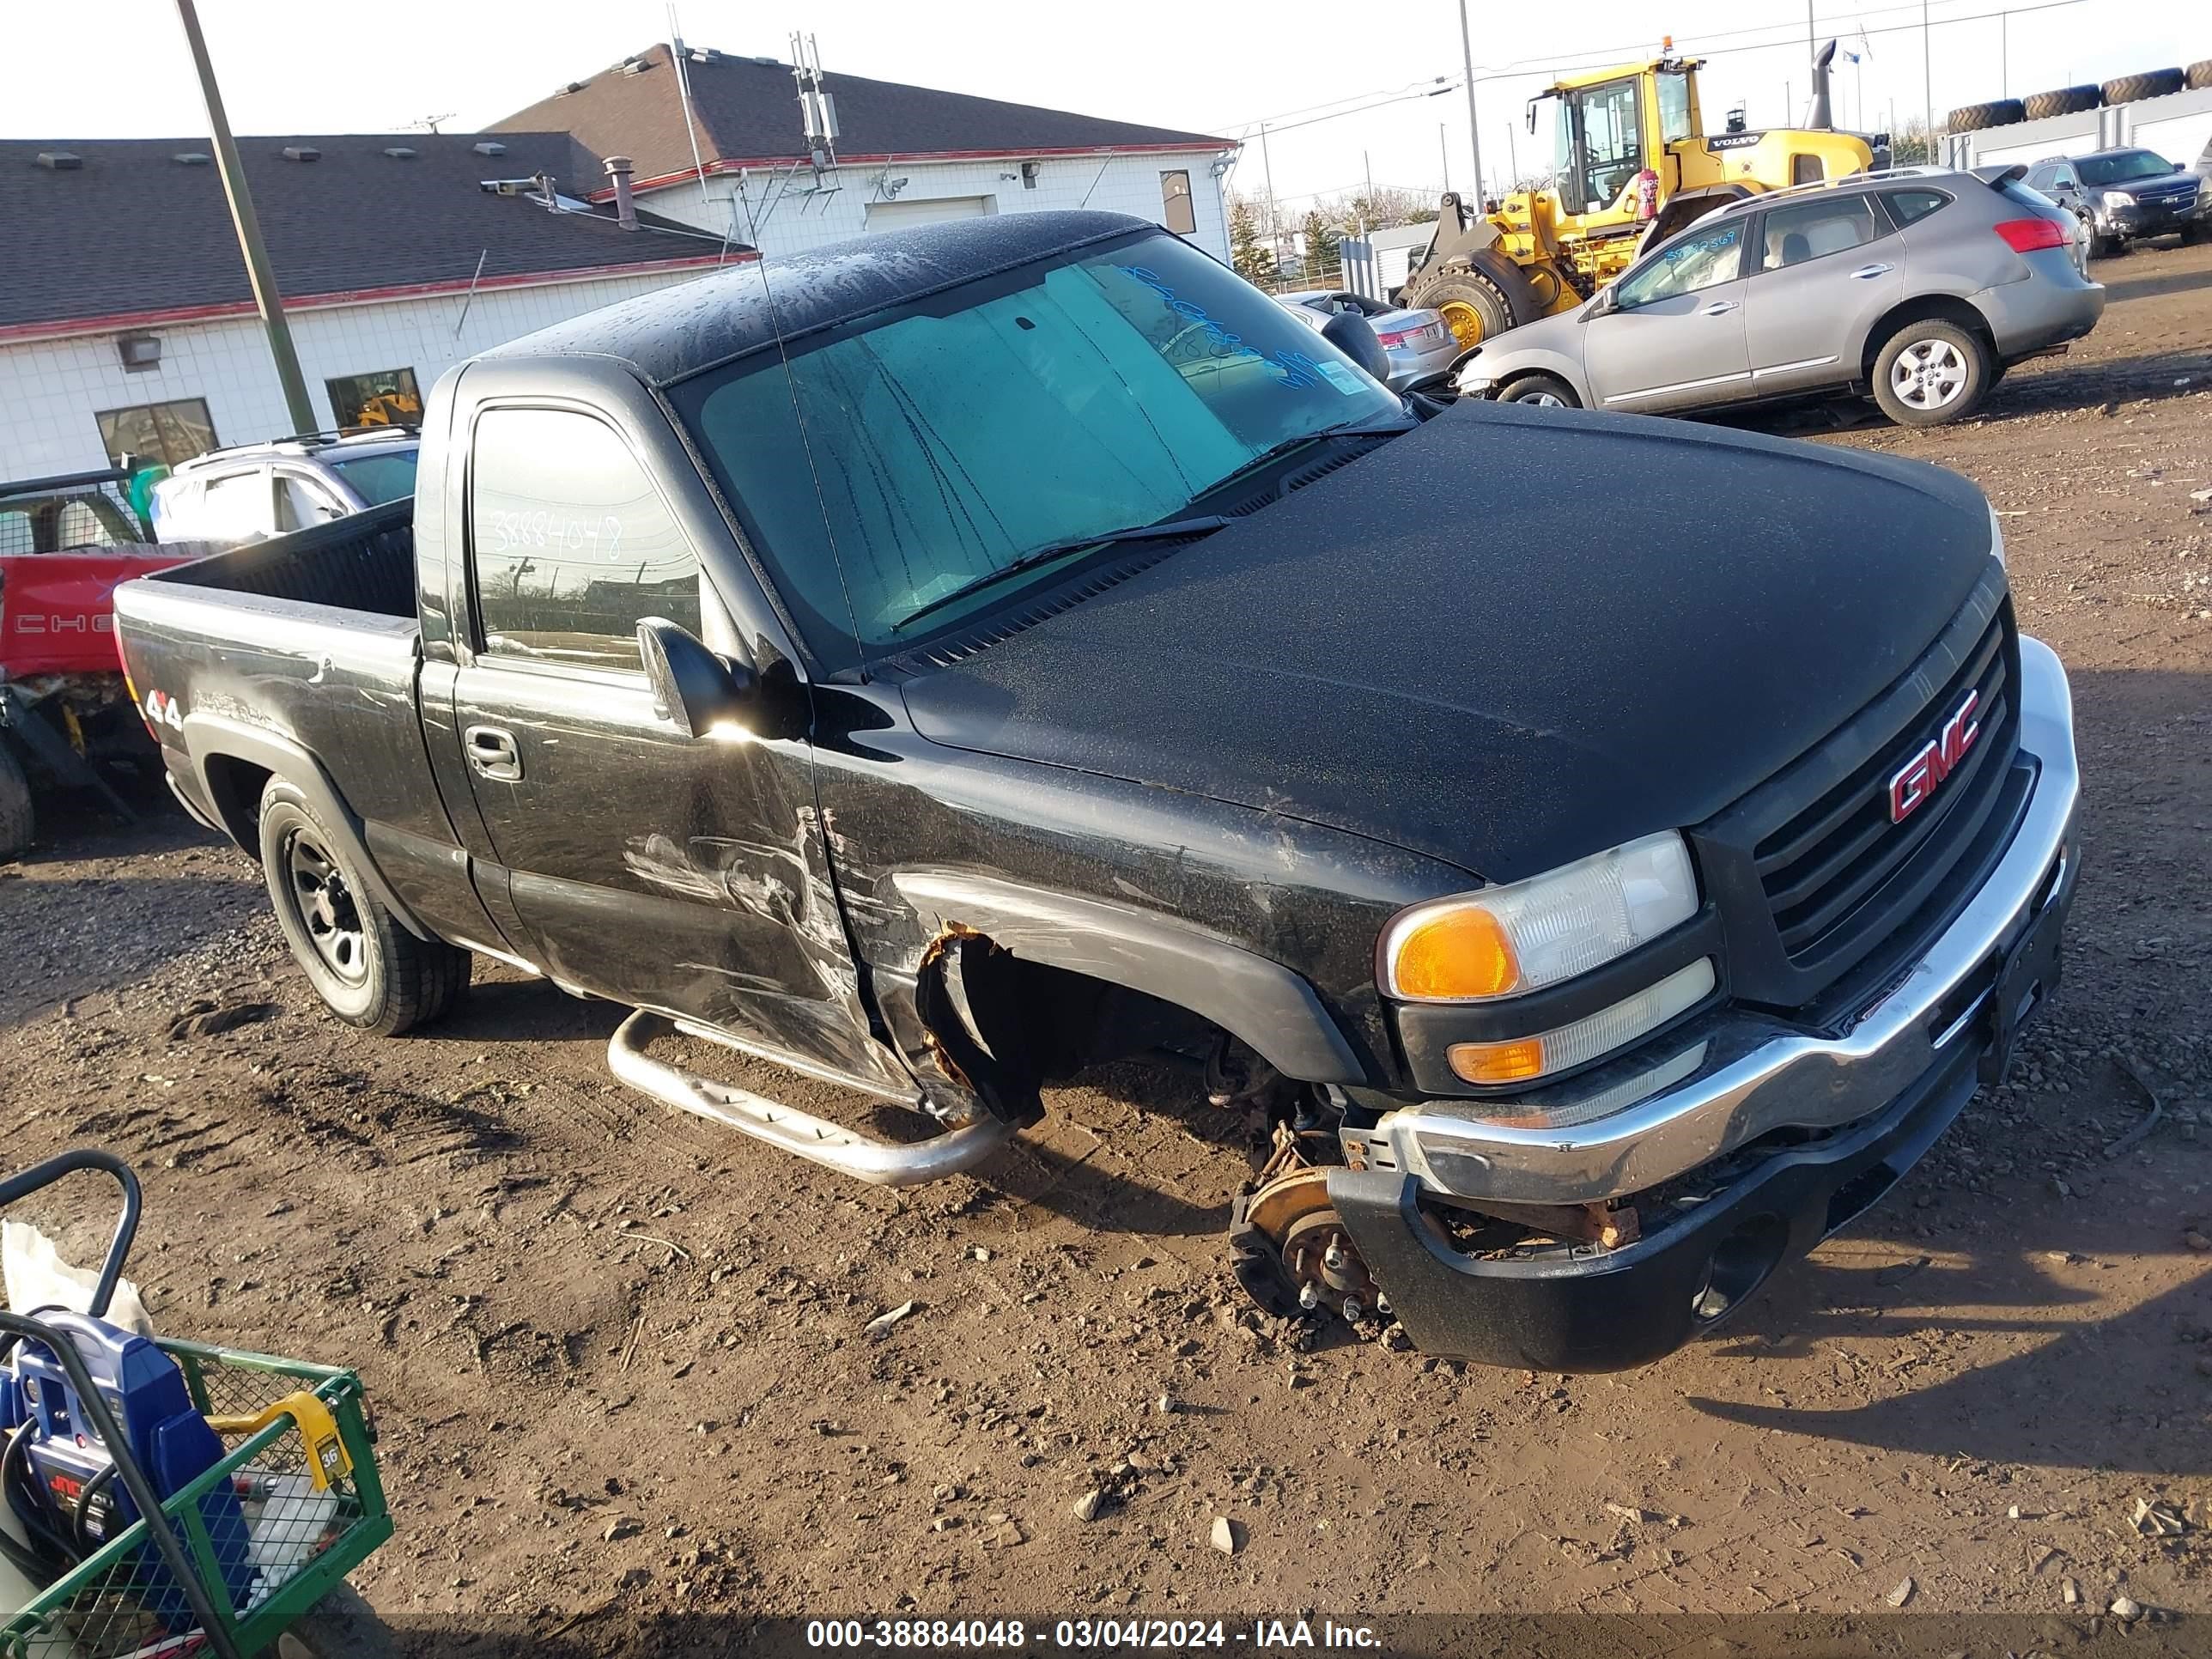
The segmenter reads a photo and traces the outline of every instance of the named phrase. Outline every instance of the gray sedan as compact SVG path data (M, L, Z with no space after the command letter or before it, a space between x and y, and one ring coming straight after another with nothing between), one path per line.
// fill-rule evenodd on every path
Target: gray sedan
M1682 412L1807 395L1869 394L1899 424L1933 425L1969 416L2009 365L2087 334L2101 315L2106 293L2077 266L2073 216L2020 183L2022 167L1981 175L1934 168L1898 169L1745 198L1719 210L1649 252L1590 301L1486 341L1463 364L1455 381L1463 395L1633 412Z
M1366 317L1376 331L1391 365L1387 383L1392 391L1403 392L1443 377L1461 350L1441 313L1433 310L1398 308L1349 291L1318 290L1280 295L1278 301L1300 319L1318 331L1333 314L1349 310Z

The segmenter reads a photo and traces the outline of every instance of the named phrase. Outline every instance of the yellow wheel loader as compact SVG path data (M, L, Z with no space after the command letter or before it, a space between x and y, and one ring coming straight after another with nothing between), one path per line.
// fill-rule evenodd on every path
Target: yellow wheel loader
M1528 104L1528 129L1536 131L1539 105L1551 103L1555 184L1551 190L1514 192L1487 214L1447 191L1431 245L1402 287L1401 304L1441 311L1462 348L1583 301L1625 270L1648 240L1664 239L1711 210L1744 196L1887 166L1887 137L1868 138L1828 128L1826 76L1833 41L1818 55L1809 128L1745 131L1735 117L1726 131L1708 135L1703 126L1697 81L1700 59L1672 56L1670 40L1657 59L1564 77Z

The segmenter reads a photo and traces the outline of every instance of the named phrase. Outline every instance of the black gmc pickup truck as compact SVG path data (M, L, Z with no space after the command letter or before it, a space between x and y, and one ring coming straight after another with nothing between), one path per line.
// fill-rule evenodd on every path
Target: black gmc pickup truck
M1239 1279L1269 1309L1396 1321L1422 1350L1564 1371L1643 1364L1727 1316L1771 1272L1873 1205L2006 1061L2016 1027L2054 983L2078 859L2069 690L2053 653L2016 632L1996 516L1970 484L1929 466L1637 417L1403 402L1230 271L1157 227L1111 215L1038 213L878 237L746 267L600 311L470 361L441 379L426 412L416 500L126 586L116 601L125 661L185 806L257 856L298 962L340 1018L389 1034L444 1012L482 953L635 1009L610 1044L616 1073L641 1091L862 1179L906 1183L975 1167L1042 1111L1039 1085L1097 1060L1168 1048L1205 1060L1214 1099L1249 1110L1271 1139L1230 1224ZM648 1051L676 1029L927 1114L936 1133L895 1145L817 1119ZM1530 499L1583 503L1528 535Z

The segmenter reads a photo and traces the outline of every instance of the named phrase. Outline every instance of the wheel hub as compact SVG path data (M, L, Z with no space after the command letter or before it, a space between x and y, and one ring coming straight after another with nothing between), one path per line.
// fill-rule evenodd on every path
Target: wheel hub
M364 983L368 971L362 909L343 873L325 849L305 832L295 831L285 843L285 866L297 919L320 960L331 972L349 985Z
M1480 344L1485 337L1484 322L1479 312L1470 304L1462 301L1447 301L1438 307L1457 344L1463 348Z
M1326 1308L1356 1325L1373 1312L1387 1312L1387 1304L1328 1197L1328 1169L1306 1162L1288 1125L1277 1130L1276 1150L1251 1190L1235 1202L1229 1232L1238 1282L1262 1310L1287 1319Z

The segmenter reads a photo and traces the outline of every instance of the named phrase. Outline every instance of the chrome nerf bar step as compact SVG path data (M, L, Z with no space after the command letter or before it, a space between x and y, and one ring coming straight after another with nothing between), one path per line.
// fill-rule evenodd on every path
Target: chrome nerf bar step
M609 1041L609 1066L619 1080L664 1103L744 1133L804 1158L875 1185L915 1186L968 1170L985 1160L1013 1136L1013 1126L988 1117L918 1142L902 1144L882 1141L739 1088L712 1080L649 1057L644 1051L653 1040L677 1031L674 1021L639 1010L629 1017Z

